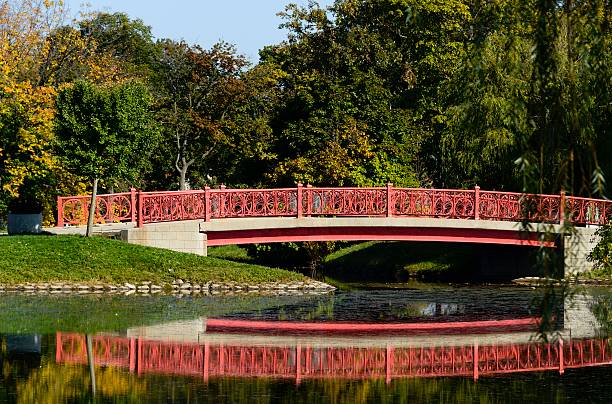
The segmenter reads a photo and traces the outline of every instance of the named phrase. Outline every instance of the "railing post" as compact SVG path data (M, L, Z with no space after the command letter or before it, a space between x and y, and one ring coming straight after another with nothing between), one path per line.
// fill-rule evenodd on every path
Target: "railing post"
M394 360L394 355L393 353L394 351L392 346L388 344L386 348L386 384L390 384L392 377L394 363L393 358Z
M209 378L209 372L210 352L210 343L206 340L204 347L204 369L203 374L204 372L204 381L207 382Z
M559 360L559 374L562 375L564 374L564 358L563 345L563 341L560 337L559 339L558 346L559 356L558 354Z
M392 191L393 183L389 182L387 182L386 194L387 202L387 207L386 216L391 218L394 212L393 208L395 206L394 205L392 197Z
M130 193L131 213L131 222L133 223L137 221L136 216L137 218L136 209L136 190L133 186L130 189Z
M130 338L129 347L129 369L130 373L133 373L136 367L136 343L135 338Z
M62 227L64 226L64 222L63 220L64 216L63 207L63 201L62 197L58 196L57 199L57 227Z
M560 194L559 218L559 223L562 227L563 226L565 221L565 209L566 197L566 193L563 189Z
M138 189L137 204L138 209L137 220L137 227L141 228L144 224L143 209L143 198L142 191Z
M205 221L210 221L211 219L211 207L210 192L210 188L209 186L205 186Z
M143 348L143 343L142 338L137 338L137 361L136 365L137 369L137 375L141 375L143 371L143 355L144 357Z
M60 363L63 358L62 357L62 333L60 332L56 332L56 354L55 352L56 358L55 357L56 363Z
M479 376L479 351L478 342L474 340L473 349L473 380L478 380Z
M297 343L296 348L296 360L295 358L296 364L296 385L299 385L301 382L301 345Z
M303 199L302 201L303 195L303 184L300 182L298 182L297 187L297 198L296 202L297 218L302 218L303 214Z
M313 207L312 192L310 192L310 190L312 187L312 185L308 183L306 186L307 190L307 206L306 208L307 216L310 217L312 212L313 212Z
M479 210L480 192L480 188L477 184L475 187L475 197L474 216L475 220L479 220Z

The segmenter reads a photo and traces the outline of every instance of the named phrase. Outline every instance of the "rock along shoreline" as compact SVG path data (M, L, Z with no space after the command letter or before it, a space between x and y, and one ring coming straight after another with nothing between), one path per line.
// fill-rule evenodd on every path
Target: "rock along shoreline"
M537 286L548 285L559 286L567 284L572 285L595 286L612 286L612 278L601 278L597 279L583 278L571 278L559 279L536 277L524 277L512 280L513 283L520 286Z
M252 284L233 282L219 282L193 283L179 279L171 283L157 283L146 281L134 283L126 282L122 284L71 282L55 282L25 283L9 285L0 285L0 293L54 294L112 294L135 295L153 295L157 294L168 295L229 295L246 294L279 295L315 294L328 293L337 288L325 283L313 280L297 282L276 282Z

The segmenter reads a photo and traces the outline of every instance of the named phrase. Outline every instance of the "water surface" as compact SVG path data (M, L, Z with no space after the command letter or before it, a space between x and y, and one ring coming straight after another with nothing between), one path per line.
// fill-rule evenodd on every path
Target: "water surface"
M426 287L341 291L325 295L265 297L257 296L212 297L52 296L0 295L0 402L291 402L507 402L513 400L552 402L612 402L612 345L608 337L612 324L612 291L597 287L571 291L492 286ZM372 334L296 333L206 329L208 319L343 323L438 323L537 318L547 317L551 328L543 335L537 327L468 329L450 332ZM87 341L92 349L88 355Z

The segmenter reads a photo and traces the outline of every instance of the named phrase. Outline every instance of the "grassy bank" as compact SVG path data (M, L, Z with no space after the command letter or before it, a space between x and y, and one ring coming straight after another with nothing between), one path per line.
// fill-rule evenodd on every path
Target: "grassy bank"
M459 279L463 281L474 276L474 272L477 267L475 246L461 244L388 242L373 241L354 244L339 250L327 256L323 265L322 272L325 276L325 281L333 283L337 287L345 287L349 284L366 282L370 283L403 282L413 279L433 281ZM247 255L246 249L234 245L215 247L209 249L209 255L213 257L230 260L235 262L256 264L257 260Z
M176 279L199 283L210 282L230 282L253 283L298 281L306 279L302 275L289 271L211 257L203 257L182 253L128 244L120 241L97 237L87 238L76 236L1 236L0 241L0 284L12 284L28 282L54 282L117 283L149 281L157 283L170 283Z
M335 252L327 257L324 266L324 273L335 280L349 282L369 280L383 282L404 282L410 279L437 280L447 280L455 278L466 280L471 277L475 267L474 258L474 246L456 244L428 243L380 242L373 241L353 245Z

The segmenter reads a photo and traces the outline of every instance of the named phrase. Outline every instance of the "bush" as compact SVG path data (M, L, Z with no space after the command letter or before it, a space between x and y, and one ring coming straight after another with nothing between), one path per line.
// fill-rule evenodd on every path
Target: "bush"
M596 233L600 240L588 257L588 261L594 262L594 270L600 275L612 275L612 225L608 224L598 229Z

